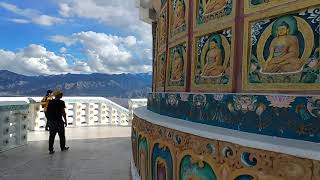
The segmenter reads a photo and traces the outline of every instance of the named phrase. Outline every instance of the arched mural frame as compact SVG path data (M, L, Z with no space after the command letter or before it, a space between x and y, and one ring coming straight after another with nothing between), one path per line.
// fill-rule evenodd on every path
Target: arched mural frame
M172 161L172 165L173 169L172 172L172 176L173 180L177 179L176 178L177 171L176 170L176 158L175 153L176 155L176 149L173 144L170 143L164 140L163 140L159 137L156 139L151 139L152 142L150 143L149 148L149 156L150 163L149 164L149 179L151 179L153 178L152 165L153 167L152 160L152 153L154 148L156 144L158 144L169 149L171 155ZM168 175L167 173L167 177L169 177ZM156 160L158 158L157 156Z
M146 161L146 165L145 165L147 169L146 172L147 173L146 176L147 180L149 176L149 163L150 165L149 156L150 152L149 151L150 144L150 140L147 135L146 133L142 132L138 132L138 140L137 149L138 147L137 152L137 163L136 167L139 173L139 174L141 178L141 169L140 164L141 166L140 157L141 159L140 154L140 136L142 140L143 139L146 139L147 145L147 149L148 153L146 157L147 158Z

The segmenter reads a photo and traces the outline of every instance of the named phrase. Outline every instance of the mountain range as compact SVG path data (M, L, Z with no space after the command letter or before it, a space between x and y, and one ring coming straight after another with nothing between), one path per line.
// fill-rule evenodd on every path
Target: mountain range
M129 98L140 98L145 97L151 91L152 77L150 73L132 74L102 74L98 73L90 74L69 74L41 76L28 76L22 75L5 70L0 70L0 96L44 96L48 89L58 89L63 91L66 96L101 96L106 97Z

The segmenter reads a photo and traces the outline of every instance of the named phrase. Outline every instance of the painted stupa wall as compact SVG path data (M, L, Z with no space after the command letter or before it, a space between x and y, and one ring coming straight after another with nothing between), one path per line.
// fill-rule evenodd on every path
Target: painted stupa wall
M230 0L168 0L162 2L156 22L156 35L154 63L154 92L170 92L174 91L187 92L295 92L319 94L320 83L319 32L319 1L315 0L246 0L242 1Z
M149 4L155 12L156 16L152 23L154 39L153 70L153 92L149 95L147 108L142 108L135 111L132 126L132 171L137 179L195 180L199 179L222 180L320 180L320 59L319 55L320 33L320 0L158 0L148 1L142 2Z

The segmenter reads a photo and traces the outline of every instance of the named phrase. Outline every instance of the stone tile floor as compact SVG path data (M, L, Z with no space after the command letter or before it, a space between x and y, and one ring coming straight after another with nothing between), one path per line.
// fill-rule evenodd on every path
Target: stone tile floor
M42 140L48 137L48 132L32 132L29 134L31 142L28 145L9 151L0 154L0 180L126 180L130 179L130 152L131 148L130 137L130 127L88 127L86 128L71 128L66 130L67 144L71 149L67 152L60 152L59 147L59 142L55 141L55 147L56 153L52 155L48 155L48 140ZM56 139L59 139L57 135Z

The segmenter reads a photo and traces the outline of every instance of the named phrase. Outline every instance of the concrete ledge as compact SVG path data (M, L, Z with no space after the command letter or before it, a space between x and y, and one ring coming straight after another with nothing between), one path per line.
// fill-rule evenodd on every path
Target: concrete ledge
M206 138L218 140L232 143L248 147L253 148L281 153L299 157L304 158L316 160L320 160L320 144L304 141L281 138L263 135L254 134L223 128L207 125L191 122L169 117L160 115L146 109L146 107L142 107L135 110L134 113L136 116L149 122L157 125L183 132L195 135Z

